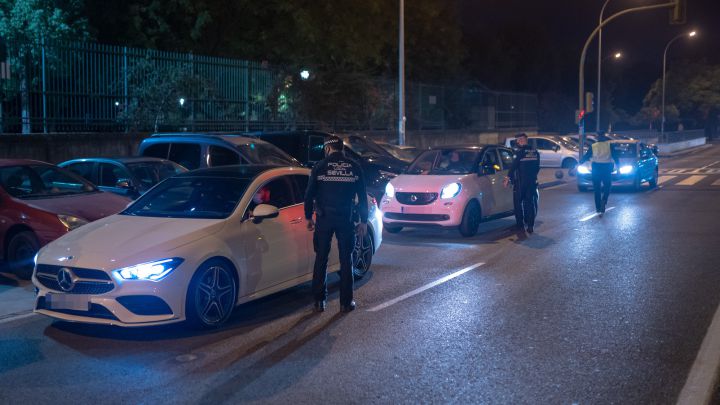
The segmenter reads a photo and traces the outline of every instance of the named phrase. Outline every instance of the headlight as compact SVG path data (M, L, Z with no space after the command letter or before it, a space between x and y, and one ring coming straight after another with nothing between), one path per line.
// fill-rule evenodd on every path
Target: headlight
M461 190L461 184L459 183L453 183L443 187L443 188L441 192L441 199L448 199L453 198L459 194Z
M580 174L589 174L591 173L591 169L588 166L584 165L579 165L577 168L577 172Z
M35 266L37 266L37 262L39 253L40 252L36 253L33 259L33 262Z
M57 215L58 218L65 227L70 231L88 223L89 221L85 220L85 219L69 215L65 215L59 214L61 215Z
M119 269L113 272L121 278L127 280L144 280L159 281L180 265L184 260L180 258L170 258L172 259L167 259L144 263Z
M626 166L621 166L619 170L620 174L627 174L631 173L634 169L634 167L630 165L624 165Z
M385 190L385 195L389 198L394 198L395 194L395 190L393 185L391 183L387 183Z

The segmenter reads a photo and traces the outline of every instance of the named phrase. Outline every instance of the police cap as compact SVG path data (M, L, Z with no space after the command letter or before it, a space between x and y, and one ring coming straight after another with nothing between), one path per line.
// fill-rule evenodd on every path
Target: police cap
M343 144L342 140L338 137L333 135L329 135L331 136L326 137L324 144L325 147L329 147L335 150L342 150L343 148Z

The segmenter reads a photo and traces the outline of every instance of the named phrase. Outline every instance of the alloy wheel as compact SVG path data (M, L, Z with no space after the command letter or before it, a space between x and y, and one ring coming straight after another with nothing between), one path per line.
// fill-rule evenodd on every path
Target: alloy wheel
M225 321L234 308L236 292L235 282L229 271L224 267L216 265L207 268L200 277L195 292L195 306L197 310L197 314L201 321L206 325L211 326L220 324Z

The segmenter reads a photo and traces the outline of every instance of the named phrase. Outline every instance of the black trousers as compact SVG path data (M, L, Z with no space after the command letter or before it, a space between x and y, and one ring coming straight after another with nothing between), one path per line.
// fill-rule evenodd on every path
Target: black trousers
M606 204L607 204L611 189L612 181L612 172L614 167L614 163L592 163L592 177L596 211L603 211Z
M534 227L535 220L537 215L538 207L538 191L536 185L524 186L518 185L513 190L514 211L517 225L521 227L523 226Z
M328 217L318 217L316 224L313 241L316 255L312 285L312 292L316 301L325 300L327 296L327 265L333 234L337 238L340 264L340 304L344 306L350 305L353 299L353 277L351 256L355 243L355 225L346 218L339 219Z

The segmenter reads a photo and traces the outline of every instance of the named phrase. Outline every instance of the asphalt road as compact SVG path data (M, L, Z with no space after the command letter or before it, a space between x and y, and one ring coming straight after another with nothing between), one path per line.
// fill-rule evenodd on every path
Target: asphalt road
M479 236L466 239L451 231L406 230L386 238L367 277L356 285L357 311L340 316L335 285L327 313L313 314L308 284L237 308L228 327L212 332L191 332L179 326L139 329L121 329L56 322L38 315L0 318L0 403L433 403L674 404L684 386L720 301L720 182L720 169L716 175L707 169L720 168L720 145L662 161L662 169L704 169L697 173L663 173L667 178L660 189L636 193L621 189L611 196L606 215L595 217L592 193L578 193L572 182L542 190L537 232L529 236L508 230L515 220L508 218L483 224ZM4 290L30 287L0 278ZM693 176L705 176L697 181L682 181Z

